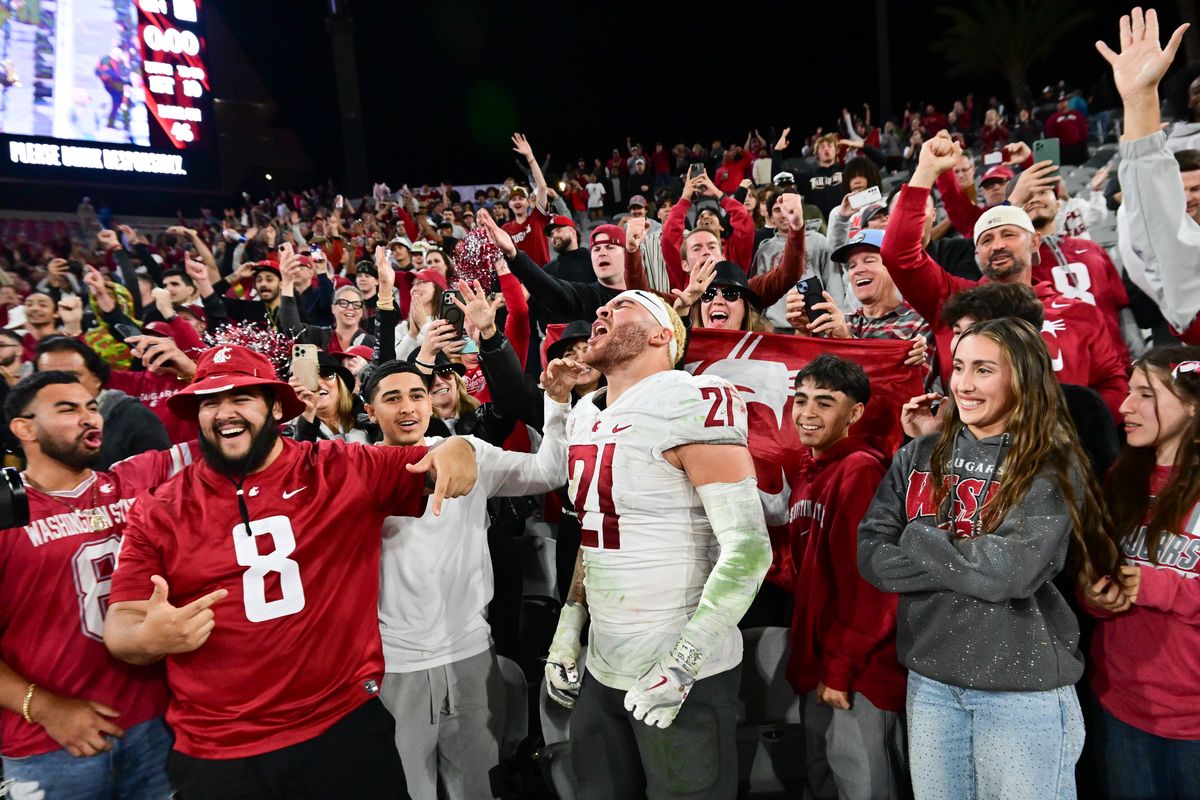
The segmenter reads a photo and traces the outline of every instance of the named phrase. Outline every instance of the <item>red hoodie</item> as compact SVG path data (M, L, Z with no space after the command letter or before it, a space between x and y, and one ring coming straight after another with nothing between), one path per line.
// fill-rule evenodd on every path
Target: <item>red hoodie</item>
M899 664L896 653L897 595L877 590L860 576L857 564L857 530L887 469L887 459L859 437L849 436L816 456L807 447L789 481L788 537L797 569L794 594L795 600L787 677L798 695L814 690L819 681L834 690L861 693L880 710L904 712L907 671Z
M685 289L689 279L684 270L681 252L686 221L692 202L682 197L672 208L662 228L660 243L671 289ZM727 195L719 201L720 207L726 211L732 232L728 238L722 241L723 257L747 271L753 260L755 230L753 220L743 204Z
M1120 420L1119 408L1129 390L1125 364L1108 334L1096 335L1106 330L1102 316L1095 306L1065 297L1046 282L1036 282L1032 288L1044 307L1045 320L1042 331L1057 378L1064 383L1088 386L1100 394L1116 420ZM940 318L941 306L952 295L979 283L948 274L922 247L921 239L929 190L905 184L898 197L882 243L881 257L903 298L933 327L943 381L951 375L953 331Z
M1141 579L1137 602L1127 611L1112 616L1085 604L1084 609L1103 620L1096 628L1090 654L1091 686L1103 708L1124 722L1156 736L1181 740L1200 740L1200 519L1197 504L1183 518L1183 532L1160 538L1158 567L1149 560L1144 525L1122 542L1124 563L1141 567ZM1156 494L1165 486L1173 467L1157 467L1151 480L1151 494Z

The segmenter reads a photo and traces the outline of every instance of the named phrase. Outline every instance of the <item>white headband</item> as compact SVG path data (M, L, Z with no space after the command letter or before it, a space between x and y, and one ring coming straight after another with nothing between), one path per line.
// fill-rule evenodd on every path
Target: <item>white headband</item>
M641 290L627 290L619 295L613 300L628 299L635 301L649 311L657 323L671 331L672 335L669 351L669 355L672 365L676 364L679 345L676 338L675 326L665 302L654 294Z

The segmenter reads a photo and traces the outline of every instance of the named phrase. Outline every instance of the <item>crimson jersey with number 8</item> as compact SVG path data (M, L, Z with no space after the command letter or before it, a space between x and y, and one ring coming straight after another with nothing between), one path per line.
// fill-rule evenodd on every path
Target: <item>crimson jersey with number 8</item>
M638 676L671 648L696 607L705 582L719 552L699 495L685 473L668 463L665 452L687 444L747 445L747 405L731 384L719 378L671 370L641 380L612 405L601 410L589 396L577 404L568 423L570 493L581 522L587 599L592 621L587 668L603 685L627 690ZM702 677L729 669L740 661L741 637L733 634L701 673Z

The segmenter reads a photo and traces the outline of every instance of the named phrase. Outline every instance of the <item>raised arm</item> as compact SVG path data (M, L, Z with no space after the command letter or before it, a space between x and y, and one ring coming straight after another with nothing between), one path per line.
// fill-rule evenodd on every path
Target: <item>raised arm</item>
M513 150L525 158L533 180L536 206L543 211L547 209L548 195L548 187L541 168L534 155L530 144L525 136L520 133L514 133L512 139L514 146Z

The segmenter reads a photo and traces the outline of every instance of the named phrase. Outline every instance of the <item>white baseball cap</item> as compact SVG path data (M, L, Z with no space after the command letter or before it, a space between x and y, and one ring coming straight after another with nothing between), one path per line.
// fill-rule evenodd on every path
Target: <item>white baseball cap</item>
M974 240L976 244L983 233L994 228L1006 225L1015 225L1032 234L1036 231L1028 215L1023 209L1010 205L997 205L984 211L977 221L974 228Z

